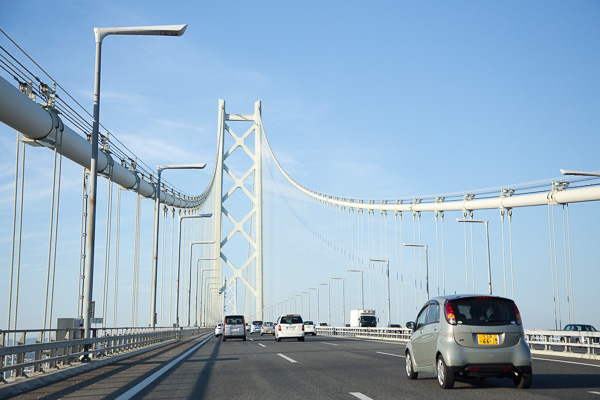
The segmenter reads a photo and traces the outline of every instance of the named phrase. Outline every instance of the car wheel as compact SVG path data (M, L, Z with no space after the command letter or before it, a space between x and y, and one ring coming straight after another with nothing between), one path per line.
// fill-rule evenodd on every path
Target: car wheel
M225 342L226 340L226 339L223 335L222 341Z
M436 370L437 374L438 382L441 388L446 389L451 389L454 385L454 375L447 366L442 356L440 355L437 360L436 365Z
M528 373L521 373L519 377L515 377L513 380L516 388L521 389L527 389L531 387L532 381L532 374Z
M405 355L405 366L406 372L408 379L412 380L417 379L418 375L418 373L414 371L411 353L407 351Z
M282 341L281 340L281 338L277 337L276 340L278 342Z
M243 341L246 341L246 336L244 336L243 339Z
M306 339L304 337L300 337L299 336L298 341L303 341Z

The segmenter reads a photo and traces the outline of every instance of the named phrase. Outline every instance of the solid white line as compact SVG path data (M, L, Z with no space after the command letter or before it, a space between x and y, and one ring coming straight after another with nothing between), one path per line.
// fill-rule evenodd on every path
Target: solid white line
M587 393L594 394L600 395L600 392L593 391L590 391Z
M326 342L322 342L320 343L334 346L339 346L339 344L337 344Z
M260 343L259 342L259 346L264 347L266 347L264 344Z
M404 355L400 355L388 353L382 352L375 352L379 354L391 356L404 358L405 357Z
M369 397L359 392L350 392L349 394L353 396L362 400L374 400Z
M210 340L212 336L209 337L189 350L185 353L162 368L126 392L119 396L116 400L128 400L130 399L146 387L153 382L160 376L166 372L200 347Z
M296 363L297 361L290 358L280 353L277 353L277 355L287 360L292 363Z
M562 360L548 359L542 358L532 357L532 359L537 360L548 361L561 363L565 363L578 365L594 367L600 368L600 364L592 364L576 362Z

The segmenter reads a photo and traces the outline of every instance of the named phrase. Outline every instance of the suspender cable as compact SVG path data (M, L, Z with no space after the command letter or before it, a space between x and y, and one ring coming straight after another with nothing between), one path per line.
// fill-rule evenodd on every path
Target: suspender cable
M507 294L506 275L506 261L505 252L506 254L505 247L505 237L504 224L504 220L505 210L501 208L500 212L500 216L502 229L502 250L503 268L504 290L504 295L506 298Z
M565 205L562 205L563 217L563 232L564 248L565 270L566 295L567 305L567 310L568 322L570 323L575 322L571 320L571 315L570 292L568 262L568 256L569 250L567 246L567 230L565 210Z
M437 287L437 291L438 297L440 293L439 276L439 253L438 232L438 213L436 210L434 214L435 218L435 224L436 244L436 273Z
M165 323L164 319L165 315L164 307L165 303L164 299L165 285L165 277L166 257L162 257L161 264L161 284L160 307L160 326L165 328ZM167 219L168 207L165 205L163 205L163 227L166 227L163 229L162 244L162 254L166 254L166 245Z
M514 301L515 297L514 276L513 250L512 252L512 209L508 209L509 231L509 242L510 254L511 274L511 278L512 298Z
M464 233L465 253L465 267L466 287L465 292L468 293L468 287L469 289L468 280L468 255L467 246L466 225L467 225L465 222L464 227ZM467 217L467 211L463 209L463 218L466 219Z
M416 248L414 248L413 251L414 276L414 294L415 298L414 299L415 315L418 310L419 304L419 303L417 295L418 290L417 281L417 265ZM413 216L413 242L417 244L416 233L416 213L414 210L412 214Z
M567 217L567 221L566 225L568 230L567 232L568 244L567 249L568 247L569 267L570 282L571 288L570 286L571 294L571 304L572 310L571 314L573 323L577 320L575 319L574 296L573 286L572 269L571 247L570 228L570 218L569 205L567 202L566 207Z
M474 225L470 224L471 242L471 257L472 277L472 285L473 289L472 293L476 293L475 287L474 260L474 247L473 230L473 226ZM470 219L473 219L473 211L470 211Z
M107 204L106 238L105 239L105 260L104 277L103 298L102 321L102 326L105 327L107 320L107 310L108 296L109 282L110 260L112 218L113 184L109 174L107 181L108 185Z
M559 329L558 325L557 314L557 306L556 289L554 267L554 263L555 257L554 253L555 251L553 239L553 220L551 217L551 205L548 205L548 213L549 229L550 251L550 262L552 279L553 299L555 319L555 329Z
M442 237L442 265L443 285L443 294L446 295L446 290L445 271L445 254L444 249L445 251L444 242L444 223L443 225L444 219L444 214L443 210L440 214L441 219Z
M131 322L133 327L138 326L138 311L139 289L139 273L140 251L140 236L141 214L141 195L138 193L136 197L136 219L135 232L134 259L133 280L132 284L133 288L132 293L132 318Z
M116 224L115 251L114 293L113 296L114 300L113 309L113 327L118 327L118 294L119 272L120 250L120 222L121 200L121 193L123 189L119 187L117 191L117 201Z
M83 292L84 288L83 286L85 262L85 258L86 246L85 247L87 232L87 221L88 201L87 184L89 175L87 169L84 167L82 171L82 197L81 220L81 225L80 230L81 234L80 243L80 252L79 250L80 258L79 274L78 285L79 283L78 292L78 301L77 314L79 318L83 318L83 299L84 297Z

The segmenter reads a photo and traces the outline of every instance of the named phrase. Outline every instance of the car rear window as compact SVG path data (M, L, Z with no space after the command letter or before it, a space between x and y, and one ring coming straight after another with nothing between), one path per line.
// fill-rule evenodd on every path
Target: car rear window
M226 324L243 324L243 318L241 317L237 317L233 316L231 317L226 317L225 322L226 320Z
M307 325L313 325L313 321L304 321L304 324Z
M514 304L512 300L487 297L473 297L471 298L463 298L450 301L453 311L454 309L457 324L468 325L477 325L481 326L494 325L517 324L517 319Z
M283 316L285 317L281 317L280 323L283 324L302 324L303 322L301 317L299 316Z
M262 321L253 321L252 324L255 325L262 325Z

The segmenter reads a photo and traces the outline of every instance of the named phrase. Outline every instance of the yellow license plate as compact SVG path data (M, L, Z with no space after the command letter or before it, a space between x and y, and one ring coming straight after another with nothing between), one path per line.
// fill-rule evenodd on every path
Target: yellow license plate
M481 345L499 345L499 336L496 334L490 335L492 334L478 334L478 344Z

